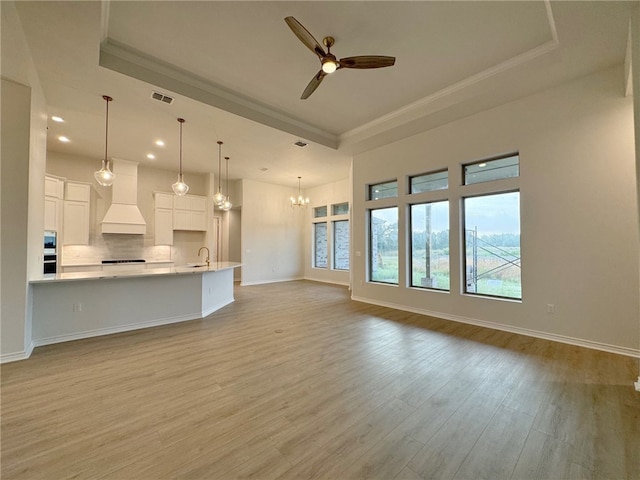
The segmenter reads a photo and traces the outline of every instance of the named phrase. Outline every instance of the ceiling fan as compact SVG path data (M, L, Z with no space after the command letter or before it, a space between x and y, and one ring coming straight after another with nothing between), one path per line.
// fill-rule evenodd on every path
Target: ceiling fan
M301 95L301 99L307 99L318 87L326 75L331 73L338 69L344 68L365 69L379 68L393 66L395 62L395 57L385 56L373 56L375 55L347 57L337 60L335 56L330 52L330 48L334 45L335 41L334 37L328 36L323 39L323 43L327 50L326 52L313 36L311 35L301 23L292 16L289 16L284 19L287 24L302 43L318 56L321 62L321 70L314 76Z

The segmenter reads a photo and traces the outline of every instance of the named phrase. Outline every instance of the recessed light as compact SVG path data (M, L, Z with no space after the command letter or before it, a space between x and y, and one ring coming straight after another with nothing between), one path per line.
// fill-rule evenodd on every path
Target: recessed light
M70 142L70 139L65 136L59 136L58 139L61 142L66 143Z
M157 157L154 154L150 153L149 152L146 156L146 158L151 159L149 160L153 160Z
M486 167L487 164L485 163L482 163L478 164L478 167L483 168L481 167Z
M158 146L165 146L165 145L164 141L160 140L156 140L155 143Z
M51 116L51 119L55 122L59 123L63 123L64 121L65 120L61 117L57 116Z

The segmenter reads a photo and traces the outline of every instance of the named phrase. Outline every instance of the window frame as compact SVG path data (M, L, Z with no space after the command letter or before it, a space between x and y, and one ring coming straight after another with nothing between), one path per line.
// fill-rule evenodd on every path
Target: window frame
M519 217L520 219L522 207L521 200L521 192L519 188L512 189L496 190L470 195L464 195L460 197L460 214L461 232L460 230L462 279L461 286L463 295L475 297L522 302L523 296L522 273L520 276L520 297L513 297L468 291L467 246L467 241L466 234L467 230L466 219L466 204L464 200L481 197L488 197L512 193L518 193L519 197L518 201ZM522 259L522 245L520 240L520 259ZM522 234L521 222L519 224L520 238ZM521 264L520 268L522 272Z
M331 220L332 226L332 270L344 272L346 271L350 271L351 267L350 243L350 222L348 218L343 219ZM347 234L349 243L347 247L348 256L347 261L349 267L345 269L336 267L336 257L337 259L336 250L336 241L337 235L335 234L336 224L345 222L347 226L348 236ZM340 215L344 217L344 214Z
M329 246L328 225L328 221L324 218L320 221L312 222L313 230L313 255L312 268L324 270L328 270L330 262L329 259ZM317 266L317 228L320 225L325 225L325 230L326 250L325 254L326 260L325 258L326 266Z
M368 234L367 251L367 282L381 285L400 286L400 221L400 207L396 204L384 206L382 204L378 207L373 207L367 208L367 230ZM395 209L396 211L397 234L398 250L398 257L396 265L397 273L397 282L389 282L373 279L373 239L372 216L374 211L379 210L386 210L389 209ZM385 200L393 197L387 197L379 200Z
M400 183L397 178L389 180L370 184L367 185L367 196L366 201L379 201L387 199L397 199L401 193L399 189L400 189ZM377 186L391 184L396 183L396 194L391 196L386 196L378 198L373 198L373 188Z
M433 192L441 192L448 191L450 186L449 183L450 177L448 168L444 168L407 176L407 189L408 195L418 195ZM424 177L437 174L439 173L446 173L447 185L446 187L437 189L426 190L419 192L414 192L412 188L412 180L415 178Z
M407 259L408 263L407 267L408 275L408 287L428 291L432 291L449 293L451 290L451 232L451 203L448 197L443 199L423 201L409 204L407 205L408 209L408 239L408 246ZM415 285L413 279L413 253L414 249L413 242L413 207L417 206L434 204L437 203L446 203L447 205L448 228L449 234L449 242L447 260L448 258L449 283L449 287L447 288L428 287L420 285ZM433 190L436 191L443 191L444 189L439 190Z

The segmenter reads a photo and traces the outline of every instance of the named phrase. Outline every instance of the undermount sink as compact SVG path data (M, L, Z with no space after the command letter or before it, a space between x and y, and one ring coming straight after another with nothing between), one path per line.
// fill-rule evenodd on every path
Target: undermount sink
M206 267L208 265L205 263L189 263L185 266L187 267L192 268Z

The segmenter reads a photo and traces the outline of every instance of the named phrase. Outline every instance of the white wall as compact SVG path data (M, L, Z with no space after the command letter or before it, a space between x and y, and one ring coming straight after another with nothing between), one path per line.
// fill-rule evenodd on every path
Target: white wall
M242 258L242 251L241 222L242 212L240 208L234 208L227 213L228 217L228 243L229 247L228 252L228 261L235 262L241 262ZM239 267L234 269L234 281L240 281L242 277L241 272L241 267Z
M2 335L0 346L0 360L7 361L23 358L29 355L31 347L31 311L29 305L29 287L26 281L41 274L42 244L44 209L44 174L46 154L46 101L13 2L0 2L1 28L2 123L1 127L2 163L0 176L1 186L1 215L2 225L0 241L1 268L0 283L0 320Z
M306 211L293 210L289 204L289 198L295 192L290 188L249 180L242 180L242 214L241 218L242 254L242 285L246 285L300 279L304 274L303 226L306 221Z
M632 12L631 25L631 36L632 40L631 44L632 54L632 76L633 90L635 94L633 98L634 104L635 145L636 174L637 200L638 211L640 217L640 5L637 5ZM636 389L640 391L640 371L636 385ZM640 250L640 243L637 248Z
M612 346L625 353L639 354L639 277L638 228L632 99L623 97L622 68L613 68L356 156L353 165L353 250L363 254L352 258L353 298L463 321L477 322L517 331L540 332L558 340L572 341L602 348ZM366 185L395 178L403 182L406 176L448 167L456 179L463 163L515 151L520 151L521 172L522 278L523 298L521 303L461 295L459 245L454 237L458 205L451 205L452 229L451 256L452 285L450 294L368 283L365 276L366 252ZM546 304L556 304L556 314L546 314ZM402 231L399 244L407 242Z
M351 191L349 179L345 179L340 181L308 189L304 192L310 199L310 204L308 208L307 222L304 226L304 244L305 252L304 273L305 279L344 285L349 285L349 271L345 271L335 270L331 268L322 269L313 267L313 231L312 222L313 208L320 206L327 206L329 214L332 204L342 203L351 201ZM330 224L328 230L329 258L329 266L332 266L332 237L333 233Z

